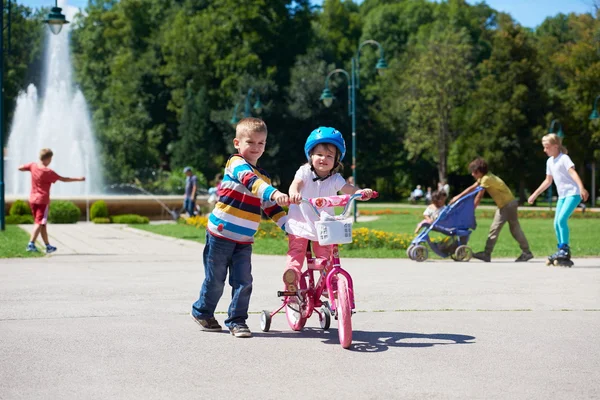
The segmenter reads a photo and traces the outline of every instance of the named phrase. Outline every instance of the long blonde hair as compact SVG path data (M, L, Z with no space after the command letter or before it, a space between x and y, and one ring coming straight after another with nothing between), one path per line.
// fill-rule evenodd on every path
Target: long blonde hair
M564 154L568 154L568 151L566 147L562 145L562 140L557 134L551 133L546 135L542 137L542 143L547 143L551 145L558 145L559 149L560 152Z

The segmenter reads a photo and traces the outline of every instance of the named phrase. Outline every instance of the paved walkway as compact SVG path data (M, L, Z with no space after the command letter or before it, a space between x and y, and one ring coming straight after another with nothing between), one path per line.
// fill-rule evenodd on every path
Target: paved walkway
M44 258L0 260L0 399L141 399L239 397L246 399L315 398L376 399L600 399L600 353L597 340L600 335L600 258L580 259L572 269L546 267L541 258L522 264L507 260L461 263L434 261L420 263L397 259L342 259L343 265L354 277L357 311L353 318L353 345L349 351L339 347L336 320L329 331L322 331L314 315L302 332L290 332L283 314L275 316L270 333L260 332L260 310L273 310L279 303L275 293L280 288L284 256L253 256L254 286L248 323L255 335L250 339L235 339L225 331L218 333L201 332L188 314L203 279L202 244L163 237L117 225L51 225L50 234L60 251ZM215 315L222 324L230 300L227 288Z

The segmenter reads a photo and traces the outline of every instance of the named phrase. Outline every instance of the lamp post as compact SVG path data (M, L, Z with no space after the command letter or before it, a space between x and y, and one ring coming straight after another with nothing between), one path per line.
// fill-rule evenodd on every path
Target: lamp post
M250 105L251 97L254 92L254 88L250 88L247 93L245 97L244 118L251 117L251 109ZM261 114L263 106L260 100L260 95L256 92L256 101L252 107L257 113L257 114ZM240 103L236 103L230 123L233 125L237 124L238 121L237 114Z
M4 173L4 89L3 85L4 71L4 7L1 7L0 14L0 231L5 231L5 196ZM57 34L61 31L62 26L69 23L62 13L62 9L57 6L57 0L55 0L55 5L44 22L48 24L53 34ZM8 10L8 40L10 41L10 13L11 3L10 0L7 2ZM9 52L10 50L10 42L9 43Z
M555 119L551 121L551 123L550 127L548 131L550 133L556 133L561 139L565 136L563 131L562 126L558 120L556 119ZM555 129L555 124L558 124L558 129L556 132Z
M333 103L334 97L329 88L329 81L332 76L338 73L342 74L347 78L348 92L348 115L351 116L352 132L352 164L351 166L354 185L358 187L356 173L356 89L360 87L360 79L359 77L360 67L359 63L360 59L360 52L363 47L368 44L373 45L378 47L380 53L380 57L375 67L379 74L382 74L388 67L384 57L383 47L377 41L371 40L367 40L360 44L355 55L351 60L351 75L343 69L335 69L328 74L325 80L325 87L320 97L326 107L330 107ZM353 216L354 223L357 219L357 203L354 201Z
M596 206L596 188L595 183L596 179L595 175L596 171L596 164L594 159L591 166L592 176L591 181L592 179L591 186L591 206L594 207ZM600 94L595 99L592 112L591 113L589 119L593 121L600 119L600 115L598 111L597 104L600 98Z

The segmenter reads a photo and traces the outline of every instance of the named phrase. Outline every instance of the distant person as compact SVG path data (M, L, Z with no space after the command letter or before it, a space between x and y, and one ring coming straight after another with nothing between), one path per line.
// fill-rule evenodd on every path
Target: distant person
M508 222L511 234L518 243L522 251L521 255L514 261L519 262L525 262L533 258L528 242L520 226L518 219L518 202L504 181L495 175L488 171L488 166L485 160L481 158L477 158L469 164L469 169L473 177L477 180L474 184L452 199L449 204L451 204L468 194L472 192L479 186L484 189L477 194L474 203L475 207L478 206L485 192L488 191L497 206L494 218L490 228L484 251L473 254L473 257L486 262L490 262L492 253L501 230L505 223Z
M223 177L222 173L217 173L215 176L214 182L214 186L210 188L209 187L208 193L209 195L208 200L207 199L211 212L214 207L217 201L219 196L218 192L220 188Z
M195 215L195 204L197 192L197 177L193 173L191 167L186 166L183 171L186 176L185 185L184 208L190 218Z
M443 191L445 192L448 197L449 195L449 186L447 182L443 180L441 180L438 184L438 191Z
M543 151L549 156L546 163L546 178L528 199L528 204L533 204L538 196L552 185L553 181L556 185L558 194L558 200L556 205L554 225L557 241L557 252L548 257L549 263L553 263L555 260L569 262L571 258L571 253L569 245L570 239L570 235L569 228L567 223L569 218L582 200L587 201L589 195L574 167L574 163L568 155L568 151L562 144L561 138L555 134L547 134L542 139Z
M422 191L421 185L417 185L416 187L411 194L410 200L413 202L417 202L421 200L424 196L423 189Z
M220 196L215 207L209 217L206 232L206 240L203 254L204 272L205 277L197 300L192 306L191 315L204 331L221 331L221 327L214 315L218 303L223 293L226 279L229 273L228 283L232 287L231 299L225 324L233 336L242 338L251 337L251 332L246 323L252 288L252 245L261 220L261 209L284 231L287 220L287 215L281 206L289 204L289 197L271 185L269 175L256 164L264 152L267 138L267 126L261 119L249 117L241 120L236 127L236 135L232 142L239 153L230 156L226 164L221 185Z
M53 153L49 148L45 148L40 151L40 162L37 163L33 162L22 165L18 168L21 171L29 171L31 174L31 190L29 198L29 203L34 219L35 226L26 249L29 252L38 252L35 242L40 232L46 247L46 253L56 252L57 248L50 245L47 232L47 220L50 201L50 193L51 185L57 181L70 182L85 181L85 177L72 178L62 177L47 166L52 162Z
M432 203L427 207L423 213L424 218L417 226L414 233L418 233L421 228L424 224L431 224L437 219L444 208L447 197L446 193L443 191L436 191L431 195Z
M431 204L432 200L432 195L433 195L431 187L427 187L427 190L425 194L425 201L427 205Z

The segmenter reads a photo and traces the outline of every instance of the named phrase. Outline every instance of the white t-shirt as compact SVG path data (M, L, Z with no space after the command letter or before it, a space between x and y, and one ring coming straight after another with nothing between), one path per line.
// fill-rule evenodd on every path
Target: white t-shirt
M580 195L580 191L578 186L568 172L570 168L574 167L574 164L568 155L561 153L556 157L548 157L547 163L546 174L552 176L557 188L559 198L562 198L575 195Z
M445 207L445 206L439 207L441 208L436 208L436 206L432 204L427 207L423 213L423 216L431 218L433 220L437 219L439 215Z
M330 196L336 195L346 183L343 177L338 173L334 174L325 180L312 180L318 176L311 170L310 165L306 164L297 169L294 179L302 179L303 185L301 192L302 198L310 198ZM286 231L291 234L312 240L317 242L316 230L314 226L314 222L319 220L319 216L315 214L311 206L303 202L299 205L291 204L288 213L288 221L286 224ZM325 210L329 215L334 215L334 209L330 207L318 210Z

